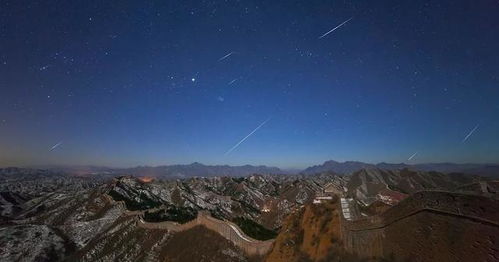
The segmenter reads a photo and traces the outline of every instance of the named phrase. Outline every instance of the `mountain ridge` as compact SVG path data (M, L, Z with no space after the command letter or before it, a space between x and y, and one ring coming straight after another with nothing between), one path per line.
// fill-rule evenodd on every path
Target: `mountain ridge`
M329 160L320 165L315 165L305 169L300 173L307 175L328 172L332 172L340 174L348 175L360 170L365 169L379 168L384 169L393 170L408 169L422 171L433 171L447 173L462 173L494 177L499 177L499 164L482 164L466 163L462 164L445 162L441 163L427 163L417 164L395 163L390 163L382 162L375 164L356 161L350 161L340 162L332 160Z
M140 165L132 167L121 168L117 168L102 166L86 165L64 166L36 166L24 168L27 170L47 170L75 175L101 174L120 175L124 175L145 176L159 178L170 178L174 179L178 178L199 177L227 176L236 177L240 177L255 174L283 174L286 172L276 167L263 165L240 165L236 166L226 165L206 165L198 162L194 162L190 164L183 164L161 165L156 166ZM13 167L5 167L4 169L15 168Z
M311 166L301 170L280 168L272 166L260 165L213 165L206 165L198 162L194 162L190 164L178 164L151 166L147 165L140 165L132 167L124 167L118 168L102 166L88 165L64 166L34 166L28 168L35 169L43 169L77 175L98 174L121 175L147 176L165 179L172 178L202 177L223 176L239 177L255 174L296 174L307 175L331 172L344 175L349 175L362 169L367 169L378 168L392 170L408 169L422 171L433 171L447 173L464 173L499 178L499 164L489 163L453 163L449 162L412 164L402 163L393 163L381 162L376 164L357 161L347 161L341 162L333 160L329 160L320 164Z

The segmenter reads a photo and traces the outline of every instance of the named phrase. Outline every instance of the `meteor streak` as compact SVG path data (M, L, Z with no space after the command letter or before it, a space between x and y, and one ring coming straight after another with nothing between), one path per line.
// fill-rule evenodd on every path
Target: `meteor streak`
M239 79L235 78L237 79L234 79L227 84L230 85L231 85L237 81Z
M226 152L225 153L224 155L228 155L229 154L234 150L242 143L254 133L269 121L272 118L269 118L263 122L250 133L242 139L235 145Z
M462 141L462 143L466 142L469 137L476 131L479 126L480 125L476 125L466 136Z
M235 52L231 52L227 54L219 59L217 60L220 61L224 60L233 54Z
M320 39L326 36L336 30L341 27L352 19L354 18L352 17L347 20L343 22L329 31L319 37L318 39Z
M412 160L412 158L414 158L417 154L419 152L415 152L414 154L410 156L407 160L408 161Z
M59 142L53 146L51 148L49 151L52 151L58 147L64 142L61 141Z

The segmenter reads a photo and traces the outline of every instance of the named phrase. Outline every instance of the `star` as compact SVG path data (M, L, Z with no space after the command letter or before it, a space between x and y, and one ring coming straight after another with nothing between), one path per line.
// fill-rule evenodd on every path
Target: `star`
M192 78L191 81L194 82L196 81L196 78Z

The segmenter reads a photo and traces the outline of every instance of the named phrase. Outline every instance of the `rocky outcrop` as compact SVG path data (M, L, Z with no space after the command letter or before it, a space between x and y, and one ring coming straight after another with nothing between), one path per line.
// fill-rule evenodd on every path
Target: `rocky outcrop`
M348 261L342 252L340 241L340 224L338 202L338 198L334 198L330 201L319 204L309 204L291 214L286 220L281 231L276 240L272 250L266 257L265 262L290 262L313 261Z

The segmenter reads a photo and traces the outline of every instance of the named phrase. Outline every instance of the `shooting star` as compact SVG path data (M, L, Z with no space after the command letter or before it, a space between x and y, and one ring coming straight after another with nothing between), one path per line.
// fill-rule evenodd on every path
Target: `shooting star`
M237 81L239 79L235 78L237 79L234 79L227 84L230 85L231 85Z
M61 141L59 142L53 146L51 148L49 151L52 151L58 147L64 142Z
M269 121L272 118L269 118L263 122L250 133L247 136L242 139L235 145L226 152L225 153L224 155L228 155L229 154L234 150L242 143L254 133Z
M231 52L227 54L219 59L218 60L219 62L224 60L233 54L235 52Z
M329 31L324 34L317 39L320 39L326 36L336 30L341 27L348 22L354 18L352 17L347 20L343 22Z
M469 137L476 131L479 126L480 125L476 125L466 136L462 141L462 143L466 142Z
M417 154L419 152L415 152L414 154L410 156L407 160L408 161L412 160Z

